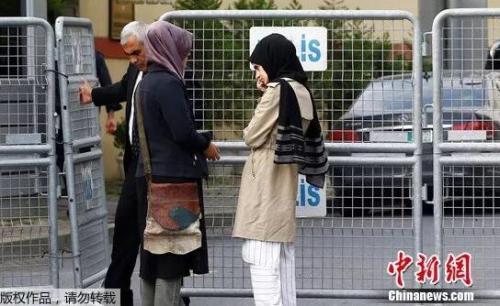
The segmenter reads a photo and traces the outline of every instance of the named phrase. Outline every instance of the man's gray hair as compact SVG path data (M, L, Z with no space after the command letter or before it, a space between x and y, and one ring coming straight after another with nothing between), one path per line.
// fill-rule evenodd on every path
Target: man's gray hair
M129 37L134 36L137 38L140 43L143 43L145 38L145 34L148 26L146 23L139 21L132 21L123 27L122 32L121 30L120 41L121 45L125 45L128 41Z

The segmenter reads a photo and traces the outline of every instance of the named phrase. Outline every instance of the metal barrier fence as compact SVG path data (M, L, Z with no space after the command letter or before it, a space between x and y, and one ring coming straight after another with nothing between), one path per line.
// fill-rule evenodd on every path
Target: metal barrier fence
M500 160L495 154L500 148L500 73L496 72L494 59L486 69L488 52L494 58L500 17L500 9L457 9L444 11L436 17L433 28L433 74L423 80L418 22L410 13L397 11L186 11L165 13L161 18L178 24L194 33L194 48L191 61L192 75L188 81L196 113L205 129L212 130L225 156L220 162L211 164L211 176L205 188L206 215L211 273L186 279L184 293L193 296L251 296L249 272L241 260L241 241L231 238L242 167L248 153L241 139L241 131L250 119L259 95L247 60L250 43L249 32L252 27L278 27L315 26L327 29L327 70L307 72L325 133L332 167L328 176L326 217L299 219L296 244L298 297L329 297L386 298L386 290L394 287L393 279L386 274L387 263L401 250L413 255L422 251L422 182L433 188L434 212L434 245L444 269L447 254L471 253L476 297L499 297L498 257L499 223L497 206ZM50 25L39 18L0 18L0 200L0 287L25 286L59 286L57 245L56 179L54 118L55 90L54 38ZM63 17L56 21L57 52L64 140L65 164L71 225L74 282L76 287L88 286L104 277L109 258L107 215L102 169L98 115L96 107L80 105L78 91L82 78L96 83L93 38L91 23L87 19ZM433 104L422 105L422 88L433 85ZM411 269L405 275L406 287L416 286ZM446 288L464 288L462 283L446 284Z
M323 27L327 33L327 70L308 72L309 81L328 142L332 169L329 175L327 216L302 219L298 222L296 246L296 266L298 295L302 297L373 297L386 298L386 289L395 287L386 270L388 260L395 258L399 249L413 255L422 250L421 207L421 86L422 78L419 23L410 13L399 11L217 11L181 11L165 13L160 19L176 23L194 34L194 46L190 66L193 72L187 81L193 96L196 117L202 118L203 128L213 130L224 156L220 163L211 165L211 177L205 189L205 202L211 274L186 279L184 293L192 295L242 296L250 294L249 272L241 260L240 241L231 237L242 167L247 152L241 140L241 132L250 119L259 94L248 62L250 41L249 32L252 27L279 27L310 26ZM405 277L407 287L415 285L409 270Z
M54 35L51 27L45 20L37 18L3 17L0 20L0 202L0 287L41 286L58 286L57 240L56 175L55 155L54 102L55 81L54 74Z
M433 114L434 162L434 187L434 198L435 246L443 264L447 260L448 253L453 253L456 257L464 251L472 254L473 289L493 290L489 293L499 295L500 278L498 272L500 265L498 257L500 237L500 221L498 214L500 160L497 153L500 149L500 136L498 116L500 109L500 75L496 72L493 65L487 68L488 54L494 58L500 27L500 9L454 9L441 12L433 22L433 92L434 110ZM457 284L444 284L445 287L459 288L464 286L461 282Z
M80 104L79 93L79 87L84 79L97 84L95 61L94 40L91 22L87 19L81 18L59 17L56 21L55 30L57 42L59 77L65 162L69 212L71 228L71 241L74 270L74 286L79 287L86 287L104 278L109 262L110 255L107 222L107 210L104 183L98 111L93 105L84 106Z

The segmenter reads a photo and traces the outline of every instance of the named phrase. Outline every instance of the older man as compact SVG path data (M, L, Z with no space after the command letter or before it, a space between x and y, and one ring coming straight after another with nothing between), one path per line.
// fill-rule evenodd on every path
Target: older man
M134 103L134 94L146 68L146 57L143 45L147 24L137 21L133 21L125 26L121 33L121 45L130 62L127 71L120 81L106 87L92 88L86 81L80 88L81 103L86 104L93 102L96 106L107 105L126 100L126 118L128 135L125 148L124 161L125 177L115 216L115 224L111 262L103 285L107 288L121 288L121 305L133 305L133 295L130 286L130 281L135 265L140 243L137 209L138 202L135 183L135 172L139 148L136 130L133 107Z

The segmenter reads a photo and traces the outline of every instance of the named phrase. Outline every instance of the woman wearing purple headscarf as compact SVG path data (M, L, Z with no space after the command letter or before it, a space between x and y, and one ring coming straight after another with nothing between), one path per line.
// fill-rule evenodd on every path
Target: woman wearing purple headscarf
M147 54L148 63L147 72L140 85L137 98L137 124L141 141L141 156L137 171L138 183L138 198L142 203L139 214L141 229L144 233L142 242L140 276L143 305L181 305L180 290L183 277L190 275L190 271L197 274L208 274L208 261L205 229L201 179L207 175L206 158L214 160L219 158L218 150L207 135L198 133L195 129L191 103L187 98L183 77L188 57L192 48L192 33L164 21L156 21L148 27L144 44ZM177 186L196 183L195 188L201 210L201 215L185 213L178 218L179 223L189 221L184 229L179 232L168 231L148 208L146 177L155 183L169 183L176 191Z

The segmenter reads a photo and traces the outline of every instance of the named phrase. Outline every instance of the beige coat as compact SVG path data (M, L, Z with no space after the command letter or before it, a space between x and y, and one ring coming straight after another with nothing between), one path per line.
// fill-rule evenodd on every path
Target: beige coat
M265 241L284 242L293 242L295 238L295 213L298 179L298 166L294 164L284 164L280 165L274 164L274 152L276 140L279 109L280 89L279 82L268 83L268 87L257 106L252 119L248 126L243 131L246 145L251 148L251 152L245 164L243 171L233 233L235 237ZM310 95L306 88L298 82L290 80L291 85L297 97L301 113L304 132L313 118L313 110Z

